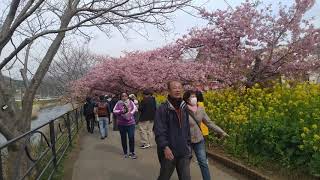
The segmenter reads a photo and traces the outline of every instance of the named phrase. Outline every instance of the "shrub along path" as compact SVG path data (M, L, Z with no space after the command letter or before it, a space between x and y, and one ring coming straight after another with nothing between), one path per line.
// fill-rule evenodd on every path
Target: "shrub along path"
M109 137L104 140L100 140L97 128L96 127L94 134L82 133L80 140L80 151L74 163L72 179L75 180L145 180L152 180L157 178L159 167L156 151L156 146L149 149L140 149L136 146L136 151L138 158L137 160L123 158L122 153L119 132L111 131L109 130ZM220 165L210 162L210 168L213 179L221 180L248 179L231 170ZM192 180L202 180L200 170L193 157L191 165ZM139 145L138 140L139 136L136 130L136 145ZM175 171L172 180L178 180L176 173Z

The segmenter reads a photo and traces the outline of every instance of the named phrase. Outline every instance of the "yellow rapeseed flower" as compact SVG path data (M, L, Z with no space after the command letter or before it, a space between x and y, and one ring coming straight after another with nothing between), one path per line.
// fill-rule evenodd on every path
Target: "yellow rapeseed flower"
M314 140L316 141L320 140L320 136L316 134L314 136Z
M304 127L303 130L306 134L307 133L310 131L307 127Z
M317 146L313 146L313 150L316 151L318 150L318 147Z
M317 125L315 124L313 124L312 127L313 129L317 129Z
M304 145L300 145L298 146L300 150L303 150L304 149Z

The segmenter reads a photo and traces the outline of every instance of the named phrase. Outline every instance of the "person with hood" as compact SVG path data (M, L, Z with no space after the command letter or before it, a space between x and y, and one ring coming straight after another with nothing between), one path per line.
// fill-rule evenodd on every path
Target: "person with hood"
M137 98L135 94L130 94L129 97L130 100L133 101L137 108L139 107L139 103Z
M139 106L139 102L135 94L130 94L129 97L130 100L134 102L134 103L137 108L137 110L134 115L135 120L138 120L139 118L139 111L138 113Z
M95 119L94 110L95 105L94 102L93 102L91 97L87 97L86 100L86 101L83 108L83 114L85 117L87 127L87 131L90 133L93 133L94 127L94 123Z
M121 100L117 102L113 110L113 113L117 116L117 120L118 128L120 132L121 140L124 156L126 158L131 157L129 158L135 159L137 158L135 152L135 124L136 124L134 116L137 110L137 108L134 103L134 102L129 99L128 94L124 92L125 93L121 93ZM127 140L127 136L129 140L129 153L128 155Z
M171 81L167 84L169 93L167 101L159 106L158 110L157 108L154 124L154 130L157 147L158 158L160 163L160 173L157 180L169 180L173 173L176 168L179 180L191 180L190 171L190 161L192 156L191 151L191 141L189 119L186 103L182 100L183 87L180 81Z

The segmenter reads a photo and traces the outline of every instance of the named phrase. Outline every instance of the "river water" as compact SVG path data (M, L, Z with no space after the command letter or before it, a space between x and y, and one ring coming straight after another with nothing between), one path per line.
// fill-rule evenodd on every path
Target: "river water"
M31 124L31 129L33 129L37 127L50 121L51 120L56 118L62 115L71 110L72 110L72 105L70 104L64 104L66 105L61 105L44 109L40 110L39 115L38 113L38 118L32 121ZM7 141L4 136L0 133L0 145L6 142Z

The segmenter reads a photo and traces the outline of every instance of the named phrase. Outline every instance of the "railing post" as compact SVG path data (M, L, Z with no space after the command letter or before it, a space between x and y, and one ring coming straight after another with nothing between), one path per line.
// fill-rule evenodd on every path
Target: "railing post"
M70 145L71 145L72 141L71 127L70 118L70 114L68 111L67 116L67 122L66 120L67 125L66 123L68 133L68 137Z
M51 149L52 150L53 160L54 167L56 170L57 164L56 148L56 139L55 135L54 120L51 120L49 124L50 132Z
M3 170L2 163L3 165L2 158L2 150L0 150L0 180L4 180L3 174Z
M80 111L81 123L83 122L83 106L81 106L80 109Z
M78 113L78 109L75 109L75 115L76 125L77 133L79 131L79 127L78 118L79 117Z

